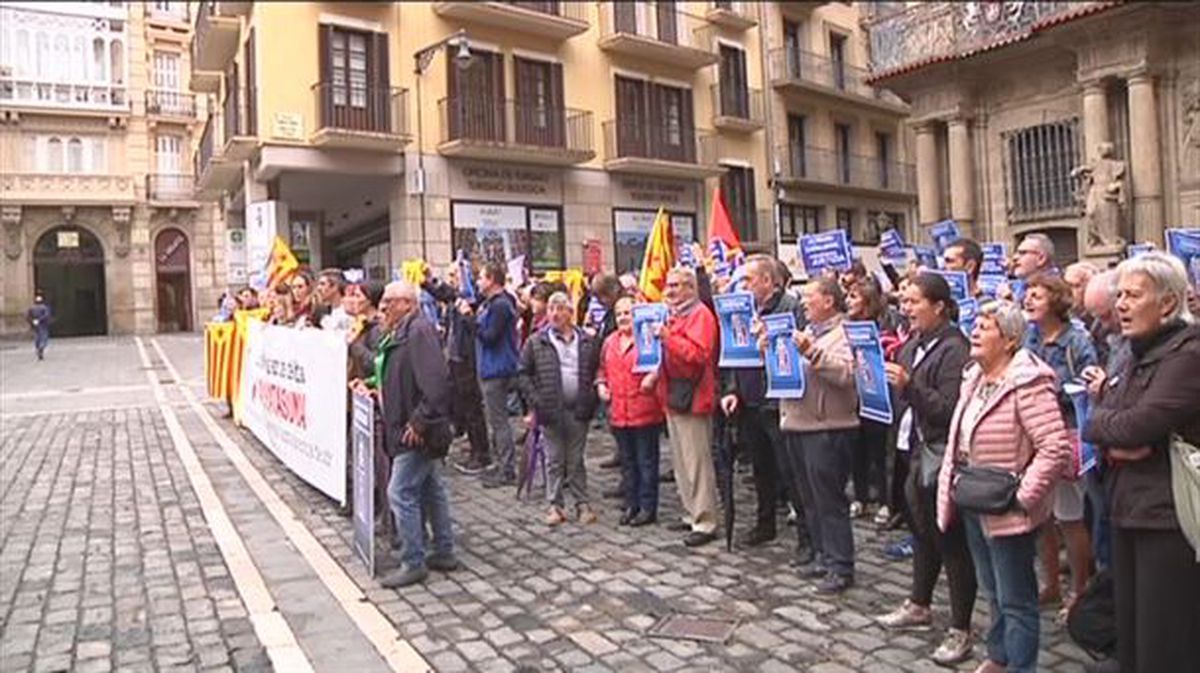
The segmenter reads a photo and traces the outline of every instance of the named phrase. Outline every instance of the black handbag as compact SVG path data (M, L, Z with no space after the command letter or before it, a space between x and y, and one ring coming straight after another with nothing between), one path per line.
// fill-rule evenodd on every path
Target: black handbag
M951 487L951 497L956 506L964 510L981 514L1005 514L1018 506L1016 494L1020 484L1020 476L1000 468L989 466L973 466L960 464L955 466Z
M684 413L690 413L692 408L697 382L684 378L668 378L668 389L667 406L673 411Z

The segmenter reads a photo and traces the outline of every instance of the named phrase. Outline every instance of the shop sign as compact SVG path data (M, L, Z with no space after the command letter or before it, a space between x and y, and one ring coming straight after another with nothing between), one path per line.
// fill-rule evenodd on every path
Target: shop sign
M554 176L547 171L521 167L482 165L464 165L458 171L466 190L479 193L519 195L520 196L544 196L553 193Z
M696 188L694 184L659 179L639 178L632 178L626 177L618 182L626 200L656 206L665 206L669 207L683 205L694 207L696 196Z

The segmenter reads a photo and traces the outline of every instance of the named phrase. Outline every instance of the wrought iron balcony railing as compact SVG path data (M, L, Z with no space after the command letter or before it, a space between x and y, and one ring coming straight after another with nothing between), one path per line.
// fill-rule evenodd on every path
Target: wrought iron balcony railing
M857 96L897 104L904 104L901 100L889 92L868 84L869 71L829 57L798 49L783 47L770 50L770 74L772 83L777 85L798 81L809 83Z
M537 1L506 0L503 4L507 4L524 9L554 16L581 21L588 21L587 13L589 2L547 0Z
M396 87L367 86L359 88L344 84L335 84L328 82L317 82L312 88L316 100L318 129L329 129L343 131L356 131L400 136L408 134L407 111L407 89Z
M194 162L193 171L195 176L199 177L210 164L217 150L216 128L221 125L220 112L213 112L207 119L202 132L197 150L194 155Z
M153 173L146 176L146 193L149 200L161 202L192 201L195 197L195 176L188 174Z
M732 86L718 82L710 85L710 92L712 97L713 113L715 117L728 117L758 124L764 123L765 116L763 95L761 89Z
M588 111L547 105L515 99L499 100L466 96L445 98L439 101L439 115L441 122L440 143L463 140L491 143L502 146L522 146L564 150L572 152L594 152L592 133L592 113Z
M711 132L660 122L637 122L621 119L604 121L605 159L634 158L649 159L691 164L715 165L717 152L717 137Z
M914 193L916 184L915 167L908 163L884 161L879 158L850 154L844 154L827 149L787 144L775 147L775 162L782 180L800 180L833 185L842 185L859 188L904 193Z
M714 27L704 18L671 8L670 4L663 3L650 10L644 10L640 3L626 2L598 3L600 9L602 38L621 34L634 35L668 45L688 48L713 53L715 36Z
M195 95L187 91L154 89L146 91L145 103L147 115L152 115L195 119L196 115Z

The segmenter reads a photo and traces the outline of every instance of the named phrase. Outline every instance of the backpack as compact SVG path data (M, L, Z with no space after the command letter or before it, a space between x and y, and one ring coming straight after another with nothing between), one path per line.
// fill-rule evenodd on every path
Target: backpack
M1109 570L1105 569L1094 575L1068 612L1066 625L1068 634L1075 643L1096 660L1116 656L1117 634L1115 619L1115 605L1113 581Z
M1176 513L1182 532L1196 553L1196 560L1200 563L1200 448L1189 443L1177 434L1172 436L1169 449L1172 490Z

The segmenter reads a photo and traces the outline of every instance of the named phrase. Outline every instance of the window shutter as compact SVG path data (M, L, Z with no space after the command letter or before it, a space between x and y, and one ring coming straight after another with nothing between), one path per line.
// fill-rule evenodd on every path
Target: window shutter
M555 146L565 147L566 117L562 63L551 63L550 68L550 104L549 117L551 124L551 138Z
M371 33L373 48L370 53L371 59L367 68L373 68L374 80L368 83L368 100L374 102L370 104L375 118L369 128L376 130L398 132L399 128L394 130L390 113L391 101L388 41L388 33Z
M331 43L332 26L325 24L320 24L318 30L319 72L319 94L320 98L319 107L320 114L319 127L324 128L331 122L333 115L332 107L334 98L332 89L333 85Z
M256 55L254 30L251 28L245 47L246 75L246 121L245 128L248 135L256 135L257 116L256 105Z
M639 122L649 127L649 135L642 156L653 157L661 157L665 147L667 135L667 118L662 87L656 84L645 83L645 95L647 115Z
M457 139L461 137L463 110L464 103L460 95L459 87L460 75L454 59L454 49L446 49L447 94L444 113L448 129L448 139ZM472 67L481 67L482 63L477 63ZM478 54L475 59L482 60Z
M495 140L503 140L507 139L504 102L505 94L504 59L502 53L494 53L491 58L493 81L485 104L489 106L489 111L494 120L495 135L490 137Z
M681 129L682 155L684 161L693 162L697 161L696 152L697 145L695 133L693 113L693 100L692 89L678 89L681 103Z

